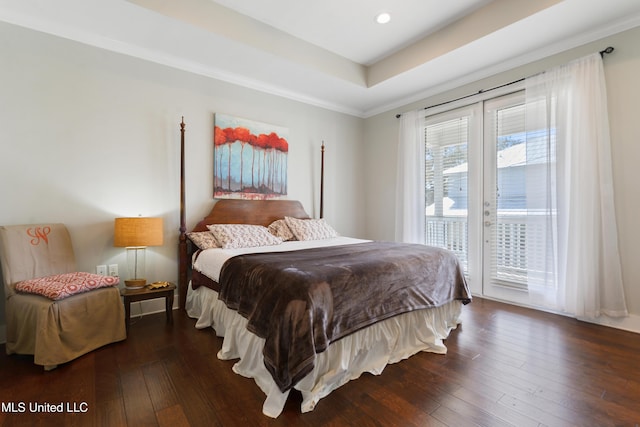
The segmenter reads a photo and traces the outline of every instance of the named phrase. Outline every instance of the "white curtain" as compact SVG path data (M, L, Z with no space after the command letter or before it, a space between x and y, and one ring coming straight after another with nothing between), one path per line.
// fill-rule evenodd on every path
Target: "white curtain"
M395 237L396 241L411 243L425 243L425 151L424 142L421 137L421 132L424 128L424 116L417 111L410 111L402 114L400 121L398 144L396 191L396 216Z
M603 314L614 317L627 316L618 248L612 177L607 101L602 59L599 54L594 54L526 79L527 173L527 201L528 207L527 242L528 260L535 260L528 265L529 277L528 284L532 302L582 318L594 318Z

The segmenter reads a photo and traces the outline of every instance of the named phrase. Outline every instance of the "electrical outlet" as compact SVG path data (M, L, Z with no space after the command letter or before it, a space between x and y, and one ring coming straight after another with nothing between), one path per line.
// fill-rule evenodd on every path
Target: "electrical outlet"
M118 276L118 264L110 264L108 267L108 272L110 276Z
M97 274L106 276L107 274L107 266L105 265L97 265L96 268L96 272Z

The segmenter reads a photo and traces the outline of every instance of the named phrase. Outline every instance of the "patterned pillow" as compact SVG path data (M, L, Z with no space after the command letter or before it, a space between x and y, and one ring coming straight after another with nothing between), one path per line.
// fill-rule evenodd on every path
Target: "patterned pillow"
M202 232L190 232L186 233L188 238L200 249L203 250L213 248L219 248L220 246L218 242L210 231L204 231Z
M337 237L338 233L323 219L298 219L291 217L285 217L285 221L288 226L297 239L302 241L307 240L318 240Z
M282 239L271 234L266 227L257 225L237 224L215 224L207 226L214 236L222 248L226 249L256 247L260 246L277 245L282 243Z
M115 286L119 284L119 277L99 275L85 272L75 272L69 273L54 275L18 282L15 286L16 291L41 295L53 300L59 300L75 294L81 293L104 287Z
M291 231L284 219L280 219L273 222L268 226L268 229L274 236L279 237L284 241L296 240L295 235Z

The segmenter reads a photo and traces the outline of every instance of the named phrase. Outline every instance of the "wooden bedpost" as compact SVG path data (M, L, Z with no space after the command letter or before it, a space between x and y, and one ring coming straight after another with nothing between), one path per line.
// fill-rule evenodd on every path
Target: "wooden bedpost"
M188 260L186 236L185 194L185 152L184 143L185 129L184 116L180 124L181 139L180 160L180 217L179 240L179 276L178 281L179 303L179 308L184 310L186 306L186 292L188 284L187 281L187 264Z
M320 190L320 215L319 213L320 218L323 218L323 214L324 194L324 160L325 148L324 141L322 141L321 150L321 167Z

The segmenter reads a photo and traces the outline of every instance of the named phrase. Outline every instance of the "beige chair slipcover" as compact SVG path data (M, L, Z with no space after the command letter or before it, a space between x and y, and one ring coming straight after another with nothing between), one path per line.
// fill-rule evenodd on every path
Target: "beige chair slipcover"
M30 225L0 226L0 262L4 282L6 313L6 354L33 354L35 364L51 369L107 344L125 339L124 310L117 287L100 288L55 301L39 295L16 292L15 284L24 280L76 271L75 259L69 232L63 224L34 224Z

